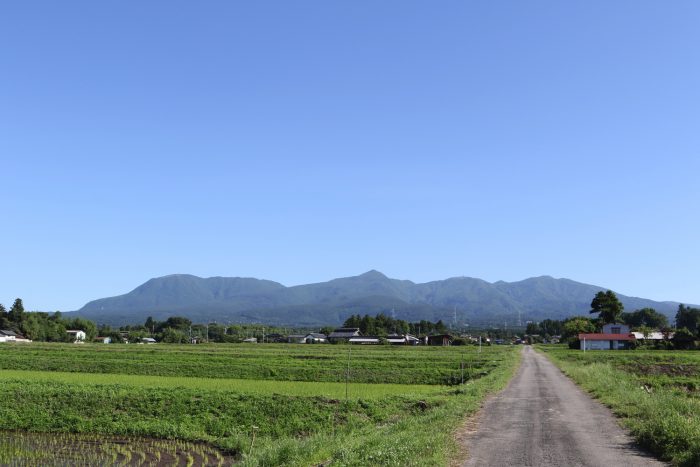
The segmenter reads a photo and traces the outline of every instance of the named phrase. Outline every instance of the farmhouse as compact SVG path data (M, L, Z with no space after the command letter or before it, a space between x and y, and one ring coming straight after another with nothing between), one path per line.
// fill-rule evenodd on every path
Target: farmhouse
M619 350L629 348L631 342L635 341L635 336L630 331L629 326L617 323L611 323L603 326L602 333L579 333L580 350Z
M342 342L347 342L350 338L360 336L360 332L359 328L337 328L328 336L328 340L333 343Z
M327 337L325 334L319 333L310 333L306 335L304 339L306 344L307 343L311 343L309 344L318 343L324 343L327 341Z
M86 334L84 331L80 330L67 330L66 332L73 341L75 343L82 343L84 342L86 338Z
M306 343L306 335L300 334L292 334L287 336L287 342L290 343L302 344Z
M100 343L106 344L110 344L111 342L111 337L107 337L99 336L95 338L95 342Z
M0 330L0 342L15 342L17 335L17 334L12 331L8 330Z

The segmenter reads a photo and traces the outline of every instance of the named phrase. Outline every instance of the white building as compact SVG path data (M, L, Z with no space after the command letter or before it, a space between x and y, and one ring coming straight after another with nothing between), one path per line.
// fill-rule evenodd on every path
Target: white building
M17 334L12 331L8 330L0 330L0 342L16 342L16 338Z
M74 343L81 343L85 342L86 338L87 337L85 332L81 330L67 330L66 332L70 337Z
M630 343L634 341L635 337L630 331L629 326L617 323L611 323L604 325L601 333L579 333L580 350L620 350L629 348Z
M656 341L660 341L673 338L674 333L668 333L666 338L663 332L657 331L652 331L645 336L643 332L631 332L637 340Z

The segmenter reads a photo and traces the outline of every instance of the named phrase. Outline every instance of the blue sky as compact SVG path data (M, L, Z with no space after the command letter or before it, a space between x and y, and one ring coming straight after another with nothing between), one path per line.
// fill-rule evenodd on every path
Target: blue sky
M173 273L267 278L291 285L358 274L373 268L393 277L421 282L458 276L511 281L544 274L605 286L627 295L700 304L698 284L700 205L700 6L697 2L601 1L408 2L400 1L154 2L17 2L0 6L0 201L3 223L0 235L0 304L22 296L28 309L72 311L92 299L124 293L150 278Z

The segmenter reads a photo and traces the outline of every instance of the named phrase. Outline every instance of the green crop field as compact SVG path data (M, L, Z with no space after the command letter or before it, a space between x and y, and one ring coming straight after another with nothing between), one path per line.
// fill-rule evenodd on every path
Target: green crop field
M303 345L109 345L33 344L0 346L0 429L33 432L155 438L207 443L222 450L221 459L233 459L245 465L316 465L331 462L335 465L445 465L459 453L452 434L464 418L477 409L486 395L503 387L515 369L520 355L514 347L484 347L480 354L476 347L415 347ZM144 453L146 459L154 454Z
M616 351L588 351L572 350L559 346L537 346L570 377L615 412L630 429L640 444L675 465L690 466L700 466L700 353L690 351L644 350Z

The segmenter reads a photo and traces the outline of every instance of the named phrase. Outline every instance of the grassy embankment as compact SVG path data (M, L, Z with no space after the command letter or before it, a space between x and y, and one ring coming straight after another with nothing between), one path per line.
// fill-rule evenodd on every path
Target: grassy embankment
M443 465L458 451L451 434L465 416L478 408L483 397L504 386L512 374L518 359L517 350L505 347L487 348L479 355L474 347L432 348L352 347L349 398L345 401L345 372L349 348L341 346L278 345L264 346L107 346L35 345L0 347L0 367L12 369L0 372L0 428L55 432L94 433L204 441L231 452L246 465L310 465L330 461L337 465ZM459 364L465 359L467 385L444 386L461 378Z
M579 350L572 350L558 346L537 346L557 365L578 384L611 409L631 431L639 443L665 460L681 466L700 466L700 353L688 351L641 350L623 351L590 351L585 353Z

